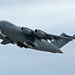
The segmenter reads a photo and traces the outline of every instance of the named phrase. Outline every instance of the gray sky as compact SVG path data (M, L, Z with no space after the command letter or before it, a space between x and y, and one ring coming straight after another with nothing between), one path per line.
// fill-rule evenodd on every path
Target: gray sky
M75 1L73 0L56 0L58 1L54 0L37 0L39 1L35 0L16 0L0 0L0 20L6 20L11 22L19 26L25 26L34 29L39 28L37 29L41 29L49 33L60 35L63 31L64 32L70 35L74 35L75 33ZM34 75L68 75L75 75L75 59L74 61L75 53L75 41L73 41L71 42L62 48L61 49L64 53L63 55L59 54L55 54L44 52L28 49L20 48L15 45L5 45L7 46L0 45L0 75Z

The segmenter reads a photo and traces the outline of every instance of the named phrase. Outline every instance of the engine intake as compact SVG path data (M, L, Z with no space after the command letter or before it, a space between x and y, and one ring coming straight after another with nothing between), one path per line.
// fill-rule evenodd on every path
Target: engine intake
M31 35L32 33L34 31L26 27L22 27L21 30L24 34Z
M36 29L35 32L35 33L39 38L47 40L46 33L44 31Z

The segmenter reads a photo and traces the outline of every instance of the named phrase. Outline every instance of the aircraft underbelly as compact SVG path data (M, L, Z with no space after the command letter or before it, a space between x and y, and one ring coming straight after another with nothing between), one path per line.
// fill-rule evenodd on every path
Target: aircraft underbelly
M37 38L36 41L38 45L39 46L35 49L41 50L39 51L44 51L56 53L62 53L60 49L54 45L44 40L39 41Z

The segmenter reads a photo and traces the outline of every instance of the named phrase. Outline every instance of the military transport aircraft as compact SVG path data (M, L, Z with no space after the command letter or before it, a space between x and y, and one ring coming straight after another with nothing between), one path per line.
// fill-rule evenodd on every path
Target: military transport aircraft
M66 35L65 33L62 33L60 36L49 34L39 29L37 29L33 30L26 27L20 27L13 24L7 21L0 21L0 39L2 39L2 40L1 44L5 45L11 43L11 44L15 44L20 47L23 48L24 47L25 48L29 48L41 51L43 51L55 53L64 53L59 49L62 47L70 41L73 41L71 40L75 39L75 35L73 36ZM48 41L49 39L50 41L51 42Z

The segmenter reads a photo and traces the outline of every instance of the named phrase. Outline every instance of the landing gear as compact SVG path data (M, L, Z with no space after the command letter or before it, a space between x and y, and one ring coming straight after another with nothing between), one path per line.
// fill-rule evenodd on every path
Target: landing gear
M27 48L27 46L19 42L18 41L17 46L18 46L22 48L24 47Z

